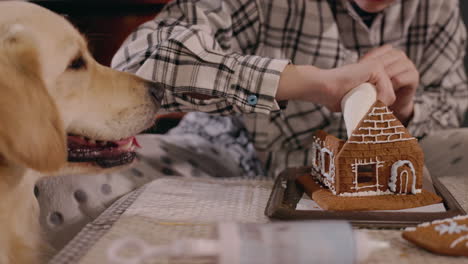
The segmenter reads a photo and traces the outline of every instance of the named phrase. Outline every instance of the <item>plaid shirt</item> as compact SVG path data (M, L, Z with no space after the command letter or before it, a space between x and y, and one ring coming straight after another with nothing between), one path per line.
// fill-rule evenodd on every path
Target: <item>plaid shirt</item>
M370 28L365 24L347 0L177 0L168 4L155 19L140 26L126 41L113 59L112 66L117 69L130 72L157 81L167 89L162 108L166 111L199 111L222 114L242 113L247 127L252 134L258 150L267 153L267 167L276 167L274 173L286 167L310 164L309 139L315 130L322 129L341 138L346 138L346 130L341 113L332 113L323 106L303 101L291 101L282 111L275 99L280 74L288 63L314 65L321 68L332 68L355 62L370 49L386 44L390 44L404 51L420 72L420 84L415 99L414 115L407 128L415 136L420 137L434 130L459 127L468 104L468 88L463 61L465 50L466 30L460 17L457 0L398 0L375 17ZM194 94L206 95L203 99L192 96Z

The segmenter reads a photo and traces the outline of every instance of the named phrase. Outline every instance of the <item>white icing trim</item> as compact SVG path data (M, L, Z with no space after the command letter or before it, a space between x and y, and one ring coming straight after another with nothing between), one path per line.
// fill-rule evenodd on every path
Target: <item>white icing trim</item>
M379 191L369 191L351 192L347 192L338 194L338 196L350 197L359 196L368 196L387 195L396 195L388 190L384 191L377 190Z
M312 151L313 155L312 160L312 165L316 170L320 170L320 163L321 165L320 159L321 155L319 156L319 160L317 160L317 151L320 151L321 147L320 143L317 143L321 141L317 139L312 145Z
M411 193L415 194L419 192L416 188L416 173L413 165L411 161L407 160L400 160L392 164L390 182L389 180L388 186L392 192L396 193L396 187L397 177L400 176L400 183L401 185L401 172L400 175L397 175L398 169L399 168L404 165L408 165L410 167L411 171L413 174L413 180L412 184ZM402 192L402 189L400 185L400 193ZM407 182L408 180L408 175L407 177ZM405 189L406 191L407 187L407 185Z
M371 134L352 134L352 136L369 136L373 137L382 136L390 136L404 134L406 133L401 131L400 132L388 133Z
M373 113L375 113L375 110L386 110L388 113L390 111L387 106L378 107L376 106L374 107L373 108L372 114Z
M375 126L375 123L384 123L388 122L397 121L397 119L392 119L378 120L374 120L367 119L363 120L363 122L368 123L374 123ZM380 128L383 129L388 129L386 128Z
M440 235L442 235L446 233L451 234L457 234L464 231L468 231L468 227L467 226L463 224L463 225L458 224L456 221L452 221L447 224L443 223L438 225L434 227L435 230L439 232Z
M325 185L335 196L336 194L336 190L334 185L329 181L325 178L323 176L320 172L312 168L311 174L315 179L315 180L319 182L320 186Z
M393 112L391 111L387 111L383 113L377 113L373 112L368 114L370 116L378 116L389 114L393 114Z
M336 189L334 185L335 179L335 173L334 156L333 152L324 146L323 142L320 138L314 137L314 141L312 145L313 154L312 161L312 169L315 174L314 176L318 181L322 183L326 186L331 190L333 194L336 194ZM329 171L325 173L325 153L329 153L330 157ZM317 160L317 151L320 151L319 160Z
M460 215L452 218L446 219L443 220L463 220L468 219L468 215Z
M393 125L390 123L397 120L396 118L386 119L385 120L384 115L393 114L387 107L373 107L370 113L367 114L367 117L374 116L380 116L380 120L363 119L363 123L370 123L374 124L373 127L359 127L358 130L368 130L369 134L356 134L354 133L350 135L356 137L361 137L361 141L353 140L348 140L348 143L363 144L389 143L396 142L405 141L415 139L414 137L407 138L403 138L403 135L407 133L403 131L397 132L397 128L404 127L401 125ZM378 127L377 124L380 123L387 123L387 127ZM380 136L387 136L387 140L379 140L376 138ZM384 133L383 130L393 129L393 133ZM375 135L370 134L371 131L372 130L381 132ZM390 139L391 137L396 135L399 137L396 139ZM384 112L375 112L378 110L384 110ZM365 140L366 138L371 140L367 141Z
M451 222L457 220L464 220L468 219L468 215L460 215L452 218L448 218L440 220L435 220L431 222L426 222L418 225L417 227L423 227L428 226L432 224L437 224Z
M333 152L326 148L322 148L321 151L321 171L322 175L328 179L331 183L334 183L335 173L334 157ZM330 155L329 162L330 162L329 167L329 171L327 172L325 172L325 153L329 154Z
M451 243L450 248L454 248L456 245L464 240L468 240L468 236L468 234L463 236L462 236L458 238ZM468 241L467 242L465 245L468 249Z
M413 140L417 140L414 138L402 138L400 139L391 140L381 141L354 141L350 140L346 141L349 143L362 144L371 144L388 143L404 141Z
M384 128L368 127L359 127L359 130L381 130L401 128L405 128L404 127L403 125L398 125L396 126L392 126Z

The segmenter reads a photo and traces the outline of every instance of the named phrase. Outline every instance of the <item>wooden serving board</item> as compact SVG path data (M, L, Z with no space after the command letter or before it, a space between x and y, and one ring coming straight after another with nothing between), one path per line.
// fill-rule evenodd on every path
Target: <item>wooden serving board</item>
M350 221L352 225L357 227L378 228L391 228L398 229L419 224L425 222L452 217L466 213L448 190L436 178L432 178L432 183L436 194L442 197L446 211L442 212L418 212L354 211L335 211L313 210L307 210L295 209L299 202L304 196L304 189L297 183L296 178L309 172L311 168L294 168L292 169L287 169L280 174L276 180L264 213L269 217L274 219L289 220L320 220L329 219Z

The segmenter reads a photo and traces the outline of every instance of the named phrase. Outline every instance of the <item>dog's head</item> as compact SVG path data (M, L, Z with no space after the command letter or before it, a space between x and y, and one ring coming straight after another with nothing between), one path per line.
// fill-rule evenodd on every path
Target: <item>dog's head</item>
M163 95L163 89L150 82L130 74L119 72L98 64L89 53L86 42L76 29L62 17L36 5L19 2L0 2L0 93L0 123L2 128L0 134L0 152L3 157L19 162L38 170L55 170L68 153L68 164L61 169L61 173L80 172L87 172L129 164L135 157L134 149L137 145L134 135L152 125ZM10 153L14 153L15 157L9 157Z
M66 143L62 120L57 110L57 106L49 94L42 79L36 50L31 48L31 39L10 35L0 39L0 147L0 157L2 165L15 164L41 171L53 171L62 167L66 160Z

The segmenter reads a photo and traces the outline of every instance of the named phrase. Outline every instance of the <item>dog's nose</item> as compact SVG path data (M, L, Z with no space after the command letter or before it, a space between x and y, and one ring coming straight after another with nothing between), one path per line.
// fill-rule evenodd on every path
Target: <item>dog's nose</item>
M150 82L149 81L146 85L148 89L150 96L155 104L156 105L159 107L160 106L164 96L165 90L164 85L160 83Z

